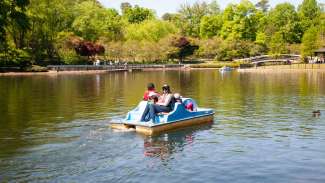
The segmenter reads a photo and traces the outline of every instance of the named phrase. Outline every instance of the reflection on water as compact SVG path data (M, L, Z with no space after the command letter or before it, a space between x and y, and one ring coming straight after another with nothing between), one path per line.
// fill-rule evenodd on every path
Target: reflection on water
M215 70L193 71L124 72L116 73L78 75L76 74L58 75L16 76L0 77L0 182L172 182L321 182L325 182L325 149L325 110L325 73L241 73L233 72L222 74ZM147 82L154 82L159 89L165 83L170 84L173 92L179 92L183 96L195 98L200 106L212 108L216 110L214 125L175 131L151 137L145 137L133 132L114 132L109 127L109 121L122 117L140 101ZM322 115L314 118L312 111L320 110Z
M153 136L145 137L144 140L144 155L147 157L158 157L164 160L169 159L173 152L174 153L178 153L178 152L183 150L186 145L192 144L195 138L195 133L196 133L201 130L207 130L211 128L211 125L202 125L204 126L199 126L187 128L180 130L169 132L167 132L158 136Z

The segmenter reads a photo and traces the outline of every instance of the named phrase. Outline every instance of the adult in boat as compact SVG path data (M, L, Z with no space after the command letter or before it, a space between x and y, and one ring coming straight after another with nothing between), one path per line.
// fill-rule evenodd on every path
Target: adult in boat
M157 113L166 112L170 112L175 102L174 100L175 100L172 93L171 92L169 85L163 85L162 89L163 93L159 98L158 102L154 103L156 104L148 104L140 120L146 122L152 120L153 122Z
M143 98L143 100L147 101L149 100L151 96L159 96L159 94L155 91L155 87L153 83L148 83L147 87L147 91L145 91Z

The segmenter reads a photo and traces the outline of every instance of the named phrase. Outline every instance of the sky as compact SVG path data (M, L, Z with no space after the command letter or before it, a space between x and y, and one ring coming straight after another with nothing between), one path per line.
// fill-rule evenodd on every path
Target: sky
M123 2L128 2L133 5L137 5L155 10L158 16L161 17L163 14L168 12L171 13L177 12L181 4L188 3L192 4L193 3L197 1L198 0L99 0L105 7L110 8L120 9L120 4ZM302 1L303 0L269 0L271 7L273 7L277 4L285 2L289 2L297 7ZM217 0L218 4L220 5L221 9L223 9L230 3L238 3L241 1L239 0ZM207 2L211 2L211 0L200 0L201 3L203 1ZM318 0L319 3L325 3L325 0ZM255 3L259 0L251 0L252 3L257 4Z

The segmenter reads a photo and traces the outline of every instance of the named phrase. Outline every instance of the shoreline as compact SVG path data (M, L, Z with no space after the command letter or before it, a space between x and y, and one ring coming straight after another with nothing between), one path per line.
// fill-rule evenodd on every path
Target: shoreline
M181 70L185 71L196 70L217 70L220 68L195 68L186 67L182 68L150 68L136 69L130 70L126 69L114 70L91 70L69 71L62 71L56 72L58 71L37 72L6 72L0 73L0 77L3 76L24 76L43 75L60 75L69 74L73 75L74 74L78 75L83 74L100 74L114 72L127 72L148 71L155 71L176 70ZM236 69L238 72L243 73L286 73L305 72L325 72L325 67L319 68L312 68L314 69L308 68L267 68L263 67L265 68L254 68Z
M52 70L45 72L5 72L1 73L0 71L0 77L3 76L24 76L43 75L57 75L72 74L70 75L77 74L75 75L82 74L99 74L115 72L128 72L147 71L155 71L160 70L158 71L171 70L191 70L191 68L145 68L143 69L134 69L130 70L128 69L110 70L88 70L70 71L50 71Z
M321 72L325 72L325 69L238 69L237 71L241 73L299 73L297 72L306 73L310 73Z

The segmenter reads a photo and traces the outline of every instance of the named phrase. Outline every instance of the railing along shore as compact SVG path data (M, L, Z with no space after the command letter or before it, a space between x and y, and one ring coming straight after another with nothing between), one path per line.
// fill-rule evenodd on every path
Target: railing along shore
M51 71L89 71L94 70L92 71L99 70L115 71L120 70L135 70L140 69L138 70L145 69L157 69L162 68L160 69L173 68L182 68L185 66L182 64L125 64L121 64L119 65L51 65L47 66L48 70Z
M276 70L281 69L296 70L313 69L318 70L316 69L320 69L325 70L325 64L290 64L286 65L267 65L255 67L243 68L241 69L248 69L253 70L251 69L264 70Z

